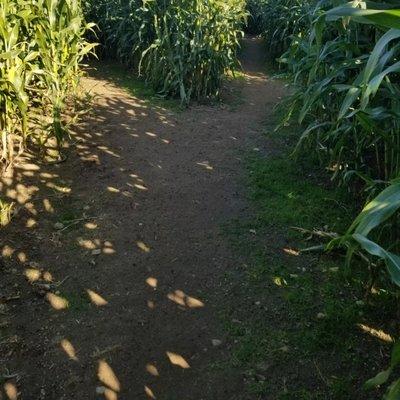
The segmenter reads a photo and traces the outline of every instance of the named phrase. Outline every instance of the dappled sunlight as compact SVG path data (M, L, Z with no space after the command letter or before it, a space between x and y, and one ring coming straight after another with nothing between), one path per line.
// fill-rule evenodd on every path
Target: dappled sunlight
M394 343L394 338L389 334L380 329L376 329L364 324L357 324L358 327L364 332L382 341L389 343Z
M196 298L190 296L186 296L186 303L187 307L192 308L201 308L205 306L203 302L200 300Z
M105 400L118 400L118 396L117 392L116 392L111 389L107 388L104 390L104 394Z
M166 144L170 144L170 140L164 139L165 138L160 138L159 135L156 134L152 132L145 132L144 134L150 137L151 138L156 139L156 138L160 140L161 142ZM135 135L138 137L139 137L139 135Z
M25 204L24 207L29 213L35 216L39 215L38 214L37 210L35 208L34 204L30 202L29 202ZM46 198L44 201L47 200Z
M120 190L116 188L109 186L108 185L107 189L109 192L114 193L120 193Z
M168 294L167 297L168 299L182 307L195 308L201 308L205 306L205 304L200 300L196 298L186 295L183 291L179 290L175 290L174 292Z
M101 245L100 239L90 240L78 238L78 244L82 247L89 250L93 250L97 248L97 247Z
M52 189L57 192L61 194L70 194L72 190L71 188L67 186L63 186L56 184L52 182L45 183L48 188Z
M68 300L58 295L50 292L46 294L46 298L51 306L56 310L58 311L67 309L69 307L69 303Z
M105 400L118 400L118 393L115 391L109 388L102 386L100 386L96 388L96 394L104 396L104 397Z
M204 161L203 162L199 162L195 163L199 166L200 166L209 171L213 171L214 170L214 166L213 168L208 161Z
M41 271L38 270L33 268L29 268L25 270L25 275L27 279L31 282L39 281L42 275Z
M148 363L145 368L147 372L151 375L158 378L159 374L157 367L153 364Z
M137 241L136 244L139 249L143 252L145 253L149 253L151 249L149 249L151 248L142 241Z
M189 369L190 367L189 363L184 359L184 357L179 354L167 351L166 354L171 364L179 367L183 369Z
M146 191L149 189L142 184L135 183L133 186L137 189L139 189L141 191Z
M98 255L102 254L107 255L111 255L115 254L116 251L115 251L113 243L108 240L103 241L99 239L88 239L78 238L77 241L79 245L80 246L86 250L90 251L92 255ZM91 225L91 230L93 230L93 225Z
M54 211L54 207L52 205L50 200L46 198L47 199L43 199L43 205L45 209L48 213L52 213L53 215Z
M52 274L48 271L42 271L36 268L32 267L30 268L26 268L24 272L24 274L27 279L30 283L33 283L41 280L48 283L53 282L53 278Z
M156 289L158 284L158 280L157 279L153 277L150 277L146 279L146 283L151 287L155 289Z
M5 400L18 400L18 390L15 384L11 382L6 382L4 385L4 391L7 397L7 399ZM1 396L1 392L0 394Z
M90 230L94 230L98 228L98 224L91 222L87 222L89 223L85 223L84 227L85 225L85 229L86 228Z
M145 393L146 394L148 398L152 399L156 399L156 398L154 394L154 393L150 387L146 386L144 387Z
M15 201L21 205L22 205L28 202L39 190L40 189L36 186L27 187L27 186L21 184L17 184L15 188L16 189L7 189L5 193L5 196L9 199Z
M119 158L120 158L120 155L119 155L112 151L106 146L98 146L97 148L103 152L114 157Z
M28 261L28 258L25 252L22 251L17 253L17 258L20 263L24 263Z
M13 248L8 245L4 245L6 246L3 246L2 251L2 256L6 258L7 256L8 258L12 256L15 251Z
M299 256L300 254L301 253L297 250L290 248L284 248L283 251L287 254L293 256Z
M100 360L98 363L98 371L97 375L100 382L101 382L114 392L119 392L121 388L120 382L119 381L116 375L110 365L104 360Z
M26 225L25 223L26 228L30 229L35 227L37 225L37 221L34 219L33 218L29 218L26 223Z
M74 347L70 341L66 339L63 339L60 344L60 345L62 349L69 358L74 361L78 361L78 357L77 357L75 348Z
M167 296L168 299L181 306L186 306L185 298L185 294L181 291L178 290L173 293L169 293Z
M95 305L99 307L104 306L108 304L108 301L103 298L102 296L95 292L89 289L87 289L87 293L91 302Z

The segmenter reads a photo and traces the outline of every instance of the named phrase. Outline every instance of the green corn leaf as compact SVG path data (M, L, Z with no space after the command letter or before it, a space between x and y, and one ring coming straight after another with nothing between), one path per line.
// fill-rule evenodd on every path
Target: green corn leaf
M391 28L400 29L400 9L386 9L380 10L355 8L352 2L346 5L337 7L327 12L327 20L332 21L345 17L350 17L358 22L366 24L376 24L387 28Z
M352 106L359 96L361 92L361 89L357 87L351 87L353 88L349 89L347 94L343 102L339 111L338 118L339 119L341 119L345 117L345 116L348 112L351 106Z
M365 383L365 387L368 389L377 387L385 383L386 383L389 378L392 371L392 369L390 368L386 370L378 373L375 377L370 379Z
M353 234L353 238L361 247L364 250L371 255L378 257L384 261L385 261L386 266L392 280L397 286L400 286L400 257L392 253L387 251L380 246L376 243L370 240L366 237L362 235L358 234Z
M392 349L391 358L391 367L393 368L400 364L400 342L396 342L398 343L395 343Z
M375 228L380 225L394 214L400 207L400 183L394 183L380 193L377 197L367 204L350 228L349 233L353 232L361 235L366 236Z
M400 379L399 379L395 381L390 385L389 390L385 397L385 400L399 400L400 398Z

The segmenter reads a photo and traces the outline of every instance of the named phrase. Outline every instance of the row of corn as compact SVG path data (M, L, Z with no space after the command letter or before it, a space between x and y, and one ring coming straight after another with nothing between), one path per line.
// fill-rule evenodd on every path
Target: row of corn
M309 157L313 155L332 175L340 183L349 187L357 199L366 202L365 207L345 234L329 243L326 249L345 248L348 252L347 261L353 260L356 253L366 263L371 285L379 284L398 296L398 288L400 284L400 123L400 0L379 1L307 0L261 0L258 4L259 20L271 52L279 56L278 60L292 83L292 91L282 106L283 117L281 126L289 126L299 132L297 154ZM392 371L400 362L400 345L395 345L390 368L369 381L368 386L378 386L388 382ZM388 387L385 399L400 399L400 378Z
M236 69L237 63L237 51L245 14L245 0L133 0L128 2L123 0L106 0L94 1L86 0L86 8L87 18L96 22L99 27L99 38L102 45L102 56L107 57L115 57L135 69L160 95L179 97L185 105L192 99L203 99L217 95L221 86L223 76L227 71Z
M92 51L94 45L86 42L85 38L86 32L92 27L84 22L80 0L1 0L0 5L0 131L1 137L0 144L2 169L6 168L17 156L28 148L41 152L51 138L59 145L66 133L65 118L66 103L70 100L76 91L80 72L80 64L85 56Z

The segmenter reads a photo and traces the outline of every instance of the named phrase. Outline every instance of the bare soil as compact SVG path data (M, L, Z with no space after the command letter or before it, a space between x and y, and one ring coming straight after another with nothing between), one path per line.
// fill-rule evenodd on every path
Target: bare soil
M237 256L221 233L221 225L233 218L240 218L248 209L243 182L243 153L247 151L269 151L266 141L262 138L263 124L283 92L282 85L263 74L262 45L257 39L246 39L243 53L245 80L229 83L227 92L234 90L239 99L235 104L199 105L180 112L171 111L134 97L105 78L91 77L85 79L84 86L94 95L93 110L76 129L65 163L50 165L21 162L4 180L1 193L17 203L18 213L11 224L1 231L2 264L0 274L0 376L3 393L0 398L31 400L92 399L115 399L216 400L242 398L245 392L243 377L239 371L218 368L222 361L229 360L232 344L223 332L218 314L224 301L223 275L235 265Z

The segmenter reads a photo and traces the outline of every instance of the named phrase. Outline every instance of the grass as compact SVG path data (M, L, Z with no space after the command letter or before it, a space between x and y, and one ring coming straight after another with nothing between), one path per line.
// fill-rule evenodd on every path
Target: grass
M296 253L300 249L322 243L315 240L309 240L291 227L312 228L341 233L347 228L355 213L356 206L346 191L334 187L325 176L315 172L319 168L301 161L294 161L284 150L281 154L267 158L251 155L247 161L247 183L254 212L250 219L233 222L224 228L243 261L227 275L226 282L231 288L232 297L226 304L221 313L222 319L234 345L231 367L242 369L246 377L248 392L255 399L301 399L308 400L331 399L338 400L379 398L379 391L367 392L362 388L363 383L386 365L391 345L362 332L358 323L388 332L394 332L390 323L395 317L394 297L383 290L365 300L365 288L366 272L361 265L349 272L344 267L344 260L340 254Z
M66 292L68 293L63 293L62 296L63 297L67 300L69 305L68 307L68 311L74 313L79 314L88 310L91 306L91 304L86 294L82 293Z

